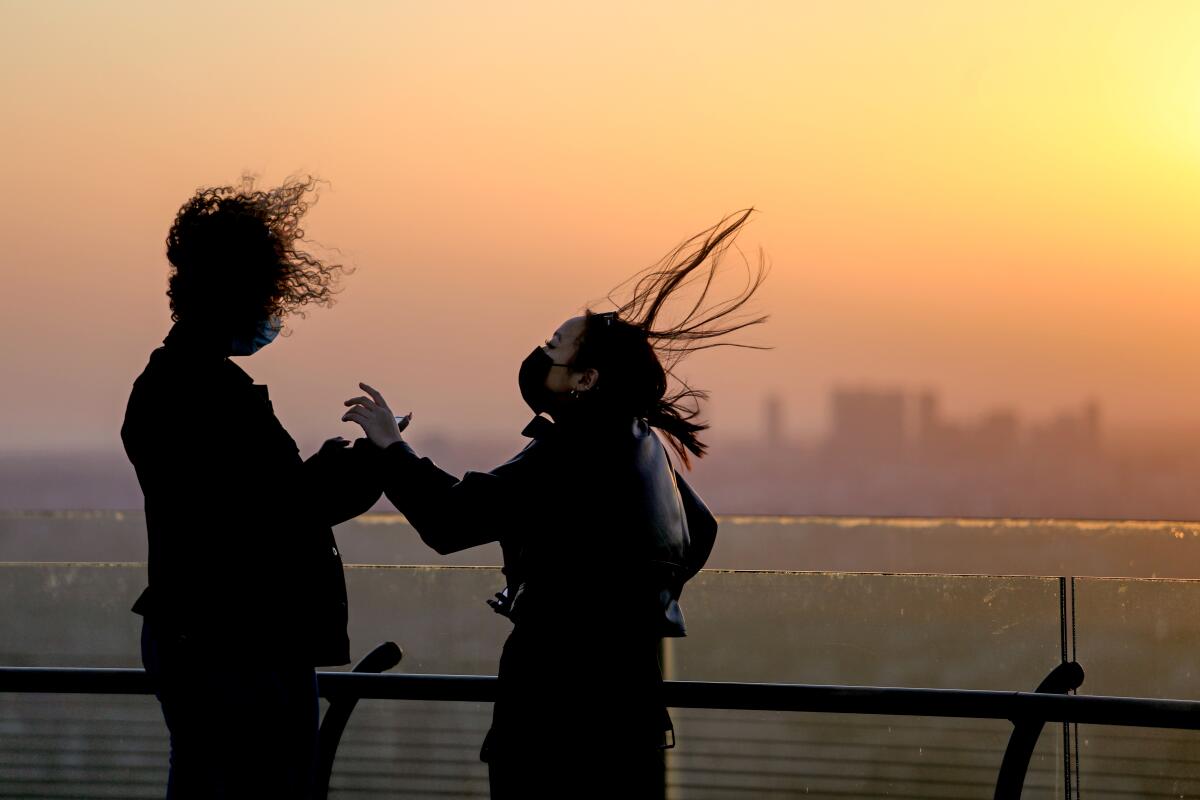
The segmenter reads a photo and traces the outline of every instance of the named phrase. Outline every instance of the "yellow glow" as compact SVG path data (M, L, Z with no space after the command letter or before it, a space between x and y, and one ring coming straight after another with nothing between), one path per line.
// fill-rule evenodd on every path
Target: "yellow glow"
M0 415L29 423L3 429L0 447L112 442L128 385L167 326L161 241L175 208L197 185L233 180L246 168L273 180L300 169L332 181L308 225L314 236L342 249L358 267L337 307L295 324L296 335L254 359L251 372L271 383L285 417L308 441L338 432L337 403L359 378L389 388L430 427L519 428L523 413L512 378L518 359L561 320L723 213L753 203L764 210L744 244L765 246L776 267L762 301L775 318L762 337L778 347L769 354L723 353L697 359L689 374L713 391L717 430L754 430L763 392L787 393L800 427L819 425L826 387L840 379L941 385L952 406L1015 402L1032 412L1097 394L1116 418L1133 421L1194 420L1200 357L1192 312L1200 285L1200 4L1190 2L908 3L862 1L845 3L365 3L337 9L319 3L75 4L6 3L0 9L0 167L0 239L4 244Z

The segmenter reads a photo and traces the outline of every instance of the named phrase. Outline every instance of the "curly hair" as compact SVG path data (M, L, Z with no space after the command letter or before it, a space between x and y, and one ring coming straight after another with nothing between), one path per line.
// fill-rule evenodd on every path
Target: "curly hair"
M765 322L768 316L745 313L745 308L767 277L770 268L761 249L754 265L742 255L747 280L740 290L728 298L712 301L709 297L722 266L722 259L754 211L751 207L724 218L717 224L684 241L655 264L622 283L607 296L617 311L601 314L587 310L584 333L574 362L577 367L596 367L601 377L591 402L603 404L611 410L642 416L665 436L685 467L690 467L690 456L703 457L708 447L699 437L710 426L699 419L701 403L709 397L705 391L692 387L673 370L691 352L715 347L770 348L723 339L728 335ZM667 310L682 303L682 309L667 320ZM624 302L614 298L619 293L628 293ZM695 297L682 299L690 291Z
M252 176L244 176L239 186L202 187L179 209L166 239L166 256L172 267L167 289L173 321L197 319L227 332L249 331L264 320L296 312L311 303L323 306L331 305L339 277L346 270L342 265L327 263L297 246L306 241L300 220L315 201L318 183L314 177L290 178L275 188L257 189Z

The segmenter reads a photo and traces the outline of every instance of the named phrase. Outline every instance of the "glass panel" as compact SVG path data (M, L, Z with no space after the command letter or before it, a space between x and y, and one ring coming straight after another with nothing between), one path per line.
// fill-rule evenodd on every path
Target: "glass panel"
M1033 687L1058 660L1058 594L1055 580L940 576L713 572L700 575L683 597L692 636L668 643L664 657L669 678L1018 689ZM1010 727L1006 722L676 710L678 747L669 755L671 797L743 796L749 788L868 797L990 796ZM400 671L492 674L509 624L484 604L503 581L494 568L349 567L353 649L359 657L380 641L395 640L406 652ZM10 612L0 617L4 663L34 665L136 666L138 619L127 610L144 584L141 566L30 565L0 565L0 600ZM7 696L0 730L17 734L0 740L0 776L43 781L50 794L78 793L102 768L138 787L161 786L166 733L149 698L38 698ZM485 770L476 759L491 710L478 705L374 701L362 703L350 722L333 782L345 797L485 793ZM1047 734L1036 755L1030 784L1050 791L1059 778L1061 736ZM111 750L106 724L137 718L138 748ZM44 733L43 750L24 750L20 733L36 723ZM29 708L51 715L60 722L31 721ZM65 739L62 757L49 751L56 736Z
M427 702L361 701L348 725L339 748L330 787L330 798L459 797L489 797L487 767L479 759L480 746L491 720L491 707L487 704Z
M1058 580L1043 578L994 578L957 576L702 572L684 591L689 637L668 642L667 674L677 679L1032 690L1061 659ZM770 791L808 796L871 797L991 797L1012 725L1004 721L675 710L678 748L671 756L669 777L675 798L737 798ZM1030 766L1026 797L1061 797L1062 726L1047 727Z
M145 517L143 512L101 511L0 511L0 562L143 562L147 557Z
M40 695L0 693L0 798L162 798L167 778L167 732L156 700L150 696L92 695Z
M681 679L1014 690L1032 690L1060 660L1059 580L1046 578L992 578L971 576L716 572L704 572L688 584L681 601L687 616L689 637L672 642L671 676Z
M710 568L824 571L1058 576L1079 575L1183 578L1195 576L1195 565L1200 558L1200 524L1180 522L1028 519L723 516Z
M6 666L81 667L140 667L140 619L129 610L145 586L145 569L142 565L4 564L0 566L0 606L6 610L0 617L0 662Z
M1077 578L1074 583L1077 658L1085 669L1086 677L1082 689L1089 694L1135 696L1200 700L1200 664L1195 660L1200 648L1200 581Z
M721 531L708 565L709 569L826 571L1006 575L1078 575L1193 578L1200 558L1200 523L1004 519L721 516ZM0 561L139 562L146 558L144 513L137 511L75 511L41 512L0 510ZM425 564L491 566L500 564L499 547L493 544L442 557L424 545L401 515L382 513L364 515L336 527L336 535L346 564Z
M398 671L416 673L495 675L501 648L511 628L507 619L493 612L485 602L504 586L504 578L498 568L410 567L351 567L346 570L351 622L350 629L352 648L358 658L382 641L396 641L405 653Z
M679 746L668 755L668 797L683 800L728 800L757 796L814 797L991 798L1012 725L1005 721L728 711L676 710L671 713L679 733ZM1045 730L1029 768L1024 798L1061 798L1061 726Z
M1080 691L1088 694L1153 697L1200 700L1200 666L1195 658L1200 649L1200 581L1173 580L1075 579L1076 658L1083 665L1086 677ZM1091 726L1079 726L1081 792L1116 798L1167 797L1192 797L1200 795L1200 732Z

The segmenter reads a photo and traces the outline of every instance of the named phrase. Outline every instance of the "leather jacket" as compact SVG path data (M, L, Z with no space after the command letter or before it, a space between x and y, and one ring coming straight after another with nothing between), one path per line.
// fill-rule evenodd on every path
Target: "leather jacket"
M521 752L554 759L550 753L662 747L672 726L663 698L658 645L662 637L686 634L679 598L684 583L703 566L713 546L717 525L713 516L672 466L663 444L643 419L611 419L578 424L553 423L539 415L522 431L532 441L511 460L487 472L468 472L459 480L400 442L384 450L384 491L427 544L443 554L494 541L501 543L507 585L491 605L515 623L498 662L499 684L492 725L480 755L486 761L506 760Z
M572 426L537 416L521 432L532 441L512 459L488 472L467 472L461 480L416 454L406 442L398 442L385 450L385 492L430 547L444 554L497 540L502 546L507 587L491 605L518 624L565 626L631 624L656 636L680 637L687 634L679 599L684 584L704 566L715 542L718 523L700 498L674 469L663 444L644 419L626 419Z

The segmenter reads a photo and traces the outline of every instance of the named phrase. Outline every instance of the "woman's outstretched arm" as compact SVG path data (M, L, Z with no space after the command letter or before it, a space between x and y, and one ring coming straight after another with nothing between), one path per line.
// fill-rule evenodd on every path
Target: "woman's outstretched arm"
M372 442L384 449L380 462L384 492L396 508L403 513L427 545L443 555L498 540L501 532L513 523L513 517L523 505L523 498L535 483L533 472L538 461L533 444L508 462L488 472L467 472L461 479L439 467L429 458L419 456L400 436L412 416L397 418L381 394L367 384L359 385L369 395L345 401L349 408L342 420L358 423Z
M534 463L520 456L490 472L467 472L461 479L443 470L427 457L420 457L404 440L386 447L383 460L383 481L385 494L413 526L426 544L443 555L498 540L503 531L510 529L522 504L519 499L528 485L527 474Z

